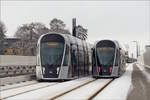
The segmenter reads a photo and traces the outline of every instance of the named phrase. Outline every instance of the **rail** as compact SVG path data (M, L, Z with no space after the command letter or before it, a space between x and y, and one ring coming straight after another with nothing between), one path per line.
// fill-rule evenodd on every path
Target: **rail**
M114 80L112 79L95 79L90 77L86 77L84 78L80 78L75 80L64 82L59 83L49 82L51 83L43 82L38 82L32 81L24 83L19 87L15 87L18 85L10 86L3 86L2 88L1 95L1 99L5 99L9 100L16 99L23 99L23 98L35 100L39 99L46 100L68 100L72 98L72 97L76 97L76 99L90 100L92 99L104 89Z

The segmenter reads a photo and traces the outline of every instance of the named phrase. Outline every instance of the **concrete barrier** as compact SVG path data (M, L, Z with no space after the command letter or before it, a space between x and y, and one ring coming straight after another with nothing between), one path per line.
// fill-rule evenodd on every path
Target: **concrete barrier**
M14 65L12 66L21 65L28 65L35 66L36 64L36 56L22 56L8 55L0 55L0 66L10 66Z
M150 48L146 48L148 49L146 51L143 55L144 64L150 66Z
M4 55L0 55L0 78L11 76L26 75L30 74L34 74L35 76L36 64L36 57L34 56L20 56Z
M144 66L150 68L150 47L147 47L145 52L138 58L138 63L144 65L146 65Z

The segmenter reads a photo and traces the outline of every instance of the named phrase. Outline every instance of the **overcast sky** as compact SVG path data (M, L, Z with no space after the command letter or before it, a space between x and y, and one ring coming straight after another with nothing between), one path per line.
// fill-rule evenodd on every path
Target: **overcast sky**
M5 24L7 28L7 36L12 37L17 29L18 26L27 23L36 22L40 22L44 23L48 28L50 20L56 17L62 19L67 26L67 27L71 32L72 24L72 18L77 18L77 24L81 24L82 25L86 28L88 29L88 40L91 44L92 43L96 40L104 39L105 38L118 40L125 44L128 43L130 46L130 51L136 52L135 51L135 43L131 42L133 41L138 41L141 46L141 47L143 51L144 45L144 44L148 44L148 42L150 39L150 1L1 1L1 19Z

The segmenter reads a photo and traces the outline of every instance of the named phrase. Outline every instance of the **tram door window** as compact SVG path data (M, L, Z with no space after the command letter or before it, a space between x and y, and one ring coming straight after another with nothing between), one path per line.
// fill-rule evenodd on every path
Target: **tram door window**
M89 71L92 70L90 69L92 65L91 66L92 62L92 54L91 56L92 52L89 50L92 49L88 47L87 57L88 55L87 60L88 68L88 75L90 72Z
M92 69L92 73L94 73L95 70L96 72L96 63L95 54L95 50L93 48L92 55L92 67L93 65Z
M63 66L68 66L69 56L69 47L70 46L66 45L65 55L64 59Z
M81 76L84 75L84 50L81 50Z
M85 45L84 50L84 74L87 75L87 54L88 48L87 50L87 45Z
M81 62L82 58L81 59L82 55L82 52L80 48L80 46L78 52L79 50L78 55L79 60L78 58L79 64L78 62L78 67L79 77L81 74L81 66L82 62L81 64L82 60Z
M85 75L89 74L88 73L88 52L87 43L85 46L85 54L84 59L85 63L84 61L85 65Z
M77 71L79 77L79 73L80 63L80 55L79 46L77 46L77 62L78 60L77 67Z
M86 46L84 42L83 45L84 43L83 48L83 73L85 76L86 72L86 52L85 48Z
M80 47L79 53L80 51L79 56L79 63L80 61L79 68L80 76L83 76L84 72L84 54L83 45L81 46Z
M89 72L89 66L90 68L89 63L89 51L87 46L86 57L86 72L87 76Z
M116 51L116 57L115 62L115 66L118 66L119 62L119 53L117 49Z
M72 72L72 77L76 76L75 75L75 60L74 62L75 58L75 50L72 49L72 46L71 48L71 68L72 66L71 70L72 68L71 74Z
M77 49L77 45L71 45L71 58L72 72L72 76L78 76L78 56L77 53L78 55L77 51L78 53Z
M119 61L120 57L120 55L119 57L120 53L118 49L116 52L116 53L115 66L120 66L120 59Z

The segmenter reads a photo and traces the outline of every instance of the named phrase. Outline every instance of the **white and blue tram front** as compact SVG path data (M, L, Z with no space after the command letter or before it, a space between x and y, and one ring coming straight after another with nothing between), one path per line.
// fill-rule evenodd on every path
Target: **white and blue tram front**
M68 65L69 49L68 51L69 46L66 43L65 39L62 35L58 34L47 34L42 36L41 37L38 42L38 49L37 58L36 75L38 80L43 79L63 79L67 78L67 74L68 67L64 67ZM65 70L66 72L64 72ZM63 73L67 73L65 74Z

